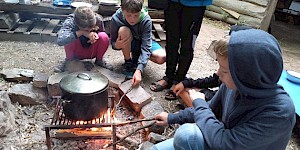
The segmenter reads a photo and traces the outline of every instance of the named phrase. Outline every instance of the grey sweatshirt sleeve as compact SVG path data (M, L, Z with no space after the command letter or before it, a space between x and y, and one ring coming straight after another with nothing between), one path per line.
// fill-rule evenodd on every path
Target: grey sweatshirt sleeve
M61 28L58 32L57 43L59 46L63 46L68 44L74 41L78 38L76 34L76 25L75 25L73 17L68 17L64 22L62 27Z
M168 124L179 124L190 123L194 123L194 117L193 119L194 109L190 107L191 108L187 108L183 110L181 110L177 113L169 113L168 116Z
M99 28L99 30L97 31L101 32L105 32L105 28L103 20L103 17L99 15L97 15L97 25Z
M151 54L150 50L152 45L152 36L151 38L152 30L152 23L151 19L148 19L144 22L143 28L141 28L142 36L141 53L138 60L138 64L137 69L141 70L143 73L143 69L147 66L146 65L149 59ZM150 16L148 17L150 18Z

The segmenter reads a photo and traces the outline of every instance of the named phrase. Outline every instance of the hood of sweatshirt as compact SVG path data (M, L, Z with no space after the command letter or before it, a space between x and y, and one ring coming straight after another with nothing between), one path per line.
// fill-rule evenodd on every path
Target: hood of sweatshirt
M134 24L137 24L143 20L148 14L148 10L146 8L142 8L141 12L140 13L140 14L138 21ZM121 13L124 21L125 19L126 23L127 21L125 18L124 14L122 12L122 9L117 10L120 11L121 11Z
M271 35L264 31L255 29L251 29L231 33L228 50L228 59L230 72L233 80L242 97L263 98L271 97L283 91L277 83L282 73L283 67L283 62L281 54L281 50L279 45L276 39Z

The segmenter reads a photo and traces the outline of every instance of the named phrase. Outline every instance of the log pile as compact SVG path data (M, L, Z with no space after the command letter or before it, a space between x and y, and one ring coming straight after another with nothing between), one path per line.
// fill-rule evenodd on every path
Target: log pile
M277 3L277 0L214 0L212 5L208 6L204 16L208 17L226 22L230 24L234 24L250 26L256 28L267 30L268 28Z

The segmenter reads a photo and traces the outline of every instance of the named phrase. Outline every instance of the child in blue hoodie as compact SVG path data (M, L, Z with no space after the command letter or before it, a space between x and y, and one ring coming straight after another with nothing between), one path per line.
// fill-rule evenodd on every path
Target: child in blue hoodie
M155 117L158 125L177 124L184 124L178 128L173 138L157 144L152 147L151 150L193 149L194 150L213 149L240 150L238 149L249 150L265 149L270 150L284 150L290 138L296 120L295 115L295 108L291 99L281 85L277 84L283 68L283 63L281 54L281 50L277 41L273 36L261 30L251 29L232 33L229 39L225 39L217 41L213 49L214 58L218 61L219 67L217 74L222 83L216 95L207 103L204 99L204 94L192 90L188 91L193 102L193 108L187 108L176 113L169 113L163 112Z
M133 85L138 84L142 79L142 73L149 59L154 62L158 64L162 64L165 62L165 58L166 54L159 44L152 40L152 22L150 17L147 12L147 10L143 8L143 0L122 0L121 8L116 11L112 18L110 26L110 35L112 48L116 50L122 50L123 55L125 60L123 72L126 76L127 79L132 77Z

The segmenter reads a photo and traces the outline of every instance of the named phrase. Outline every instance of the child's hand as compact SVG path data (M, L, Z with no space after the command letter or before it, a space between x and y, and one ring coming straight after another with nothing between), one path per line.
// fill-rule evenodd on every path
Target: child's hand
M141 72L141 71L137 69L134 74L133 76L132 85L134 86L138 84L138 82L139 84L142 79Z
M125 37L123 38L119 36L116 40L115 45L116 48L118 49L122 49L128 47L130 44L131 46L131 38L129 37Z
M173 89L173 92L178 96L184 89L185 88L182 82L181 82L176 85L175 86Z
M158 125L163 126L167 126L168 124L168 120L167 122L168 118L168 113L167 112L163 112L155 116L157 126Z
M195 91L197 90L191 89L188 91L191 99L193 101L196 99L200 98L204 100L205 100L205 95L202 93Z
M99 40L98 34L95 32L90 32L89 35L88 39L89 38L88 44L89 43L91 43L92 44L96 42L97 40L98 38Z

